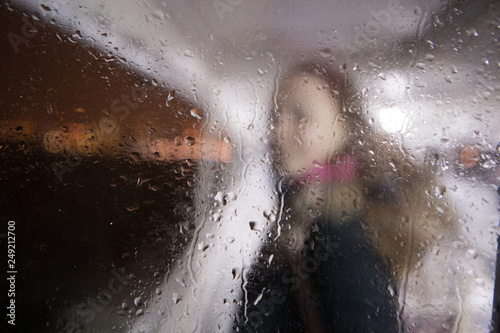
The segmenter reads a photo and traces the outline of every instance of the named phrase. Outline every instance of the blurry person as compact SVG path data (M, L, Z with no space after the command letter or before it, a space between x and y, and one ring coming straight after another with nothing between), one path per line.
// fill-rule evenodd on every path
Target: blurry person
M293 268L293 277L297 291L297 298L307 332L350 331L377 331L446 332L458 329L480 331L475 323L475 312L465 306L462 298L472 293L474 282L456 271L460 258L466 256L466 250L459 247L460 234L457 229L457 213L444 194L446 188L440 184L437 176L440 166L431 153L424 162L419 162L394 138L376 134L363 117L362 102L345 74L317 65L307 65L291 71L285 77L280 88L276 139L277 165L285 181L285 215L280 223L279 247ZM288 276L283 281L293 279Z
M366 205L367 186L366 175L368 152L374 149L370 127L366 125L354 105L349 106L348 95L354 95L352 87L345 76L316 65L306 65L293 70L284 78L280 87L276 146L278 167L286 180L285 201L290 213L283 219L282 232L278 239L279 245L293 269L297 285L297 298L307 332L388 331L397 331L396 299L389 291L390 279L388 266L376 254L363 230L362 215Z

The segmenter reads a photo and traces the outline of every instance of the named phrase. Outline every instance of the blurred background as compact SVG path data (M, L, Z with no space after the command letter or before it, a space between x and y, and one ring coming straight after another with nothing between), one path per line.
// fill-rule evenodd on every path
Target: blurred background
M271 171L271 150L270 117L277 107L275 96L281 75L297 64L315 62L348 76L362 102L361 115L377 134L388 138L387 145L397 145L415 165L439 165L428 207L433 206L435 197L444 197L454 213L455 234L439 246L443 231L429 230L436 242L421 245L444 259L406 263L406 267L424 267L406 279L405 288L395 287L410 309L423 309L441 296L436 290L456 290L445 305L460 313L448 327L437 322L425 332L486 332L491 331L499 217L498 207L500 102L499 7L494 1L393 0L325 1L272 1L246 2L238 0L191 1L102 1L21 0L0 2L1 68L0 89L0 203L3 226L10 220L16 221L17 302L16 332L129 332L146 312L156 313L153 298L161 294L168 275L196 235L202 205L211 206L200 193L205 183L225 190L224 182L240 184L236 179L247 163ZM272 183L257 194L270 200L264 204L277 205ZM0 242L5 249L6 227L1 226ZM298 318L290 331L305 331ZM236 199L241 207L251 205L250 200ZM398 330L418 331L403 323ZM256 251L252 262L263 259ZM246 183L253 183L251 171ZM236 160L242 167L232 167Z

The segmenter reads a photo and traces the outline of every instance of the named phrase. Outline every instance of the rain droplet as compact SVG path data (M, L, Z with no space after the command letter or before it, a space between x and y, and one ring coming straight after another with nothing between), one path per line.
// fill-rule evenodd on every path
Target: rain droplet
M331 57L332 56L332 52L331 49L327 48L325 48L319 51L319 52L322 57L327 58Z
M313 166L316 168L323 169L324 166L316 160L313 161Z
M270 52L265 52L264 54L269 61L273 63L275 62L275 60L273 54Z
M202 241L203 242L198 243L198 250L203 251L207 250L209 247L209 245Z
M151 12L151 16L154 18L162 20L165 18L165 14L160 10L155 10L152 14Z
M390 293L390 295L394 297L395 293L395 291L392 285L390 285L389 284L388 289Z
M224 195L223 192L221 192L219 191L214 198L216 201L223 205L225 205Z
M196 142L196 138L192 136L187 136L184 138L184 142L189 146L191 146L195 144Z
M240 277L241 273L241 269L237 267L232 269L232 273L233 279L236 279Z
M174 138L174 142L175 146L181 146L183 141L182 137L177 136L177 137Z
M426 67L424 63L420 62L418 63L414 66L420 69L425 70Z
M490 159L488 160L483 163L482 162L482 167L486 169L490 169L495 168L497 164L494 160Z
M171 91L171 93L170 91L167 97L166 102L167 103L165 103L168 108L169 105L170 107L169 102L174 99L174 97L175 91Z
M141 306L142 302L142 296L138 296L140 297L136 297L134 300L134 304L138 307Z
M474 249L468 249L466 252L466 258L472 260L476 259L478 256L478 251Z
M133 206L127 207L126 208L129 212L133 212L139 209L139 206L137 205Z
M194 108L195 109L191 109L190 112L191 116L192 116L196 118L201 120L203 115L202 111L200 109Z
M435 193L440 199L446 192L446 186L436 186L435 189Z
M259 303L263 296L263 292L261 292L256 298L253 304L255 306Z
M44 4L40 4L40 8L45 11L49 12L53 10L48 6Z
M479 35L476 29L474 28L473 28L466 30L466 32L467 36L472 37L478 37Z
M476 277L476 274L474 270L472 269L468 269L470 270L467 270L466 274L471 277Z

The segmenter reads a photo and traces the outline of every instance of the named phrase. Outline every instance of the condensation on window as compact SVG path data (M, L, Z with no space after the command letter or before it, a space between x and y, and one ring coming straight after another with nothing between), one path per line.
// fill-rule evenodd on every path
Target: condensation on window
M5 312L7 329L28 332L487 332L498 330L497 268L500 168L498 54L499 8L495 1L391 0L328 1L268 0L256 3L238 0L192 1L48 1L20 0L0 2L1 34L0 163L2 228L0 234L9 265L4 282L9 307Z

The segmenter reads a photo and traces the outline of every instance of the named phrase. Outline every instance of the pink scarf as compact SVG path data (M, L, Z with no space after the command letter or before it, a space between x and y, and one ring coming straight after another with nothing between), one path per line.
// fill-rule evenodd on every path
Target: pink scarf
M346 154L336 158L332 163L319 163L316 159L313 163L313 166L306 170L306 172L299 177L298 182L304 185L310 185L317 182L322 183L342 183L352 181L359 177L358 170L358 159L352 155Z

